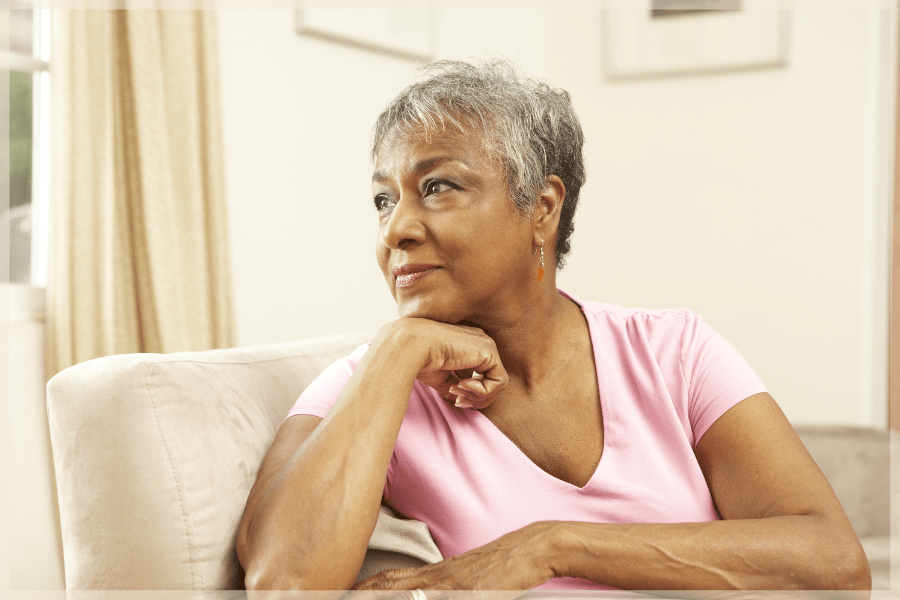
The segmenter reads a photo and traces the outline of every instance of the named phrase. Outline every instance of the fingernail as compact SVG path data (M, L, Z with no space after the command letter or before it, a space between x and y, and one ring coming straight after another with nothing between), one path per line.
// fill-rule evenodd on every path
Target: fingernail
M455 385L450 385L449 390L452 394L456 395L460 395L464 392L459 387Z
M455 406L461 408L472 408L473 404L469 401L465 400L461 397L457 397L457 399L455 403Z

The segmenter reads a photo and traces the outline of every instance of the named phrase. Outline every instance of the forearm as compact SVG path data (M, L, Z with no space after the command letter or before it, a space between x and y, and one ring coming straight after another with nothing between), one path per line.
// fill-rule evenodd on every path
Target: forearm
M389 461L418 368L409 359L409 352L391 339L378 339L368 351L330 412L266 486L256 507L246 535L248 579L258 588L346 589L352 584L365 554L369 537L375 525Z
M727 520L705 523L661 524L608 524L553 522L542 524L544 551L552 571L559 576L580 577L623 589L640 590L713 589L866 589L871 586L868 563L857 540L835 534L829 523L813 515L797 515L743 520Z

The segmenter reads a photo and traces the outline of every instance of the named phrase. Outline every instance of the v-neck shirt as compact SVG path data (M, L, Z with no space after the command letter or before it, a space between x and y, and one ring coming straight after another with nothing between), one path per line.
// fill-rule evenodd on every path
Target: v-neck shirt
M582 488L559 479L542 470L478 410L455 408L424 383L415 382L389 465L384 493L387 502L405 515L427 524L444 559L486 544L507 533L539 521L580 521L604 523L659 523L706 522L720 519L693 449L714 420L743 399L767 389L738 351L697 315L685 309L650 310L579 301L561 291L579 305L586 318L593 348L603 423L603 453L594 473ZM306 414L324 418L369 347L365 344L327 368L302 394L288 415ZM538 587L549 589L611 589L601 584L578 578L557 578Z

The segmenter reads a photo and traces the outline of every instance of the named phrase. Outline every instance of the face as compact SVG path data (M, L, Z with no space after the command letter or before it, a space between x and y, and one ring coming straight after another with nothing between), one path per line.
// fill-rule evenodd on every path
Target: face
M523 293L534 273L533 223L518 212L510 199L505 174L484 153L476 136L456 133L436 135L427 140L421 135L400 135L393 133L384 138L378 150L373 178L373 197L378 214L379 228L376 249L377 259L402 317L424 317L450 323L499 324L524 304Z

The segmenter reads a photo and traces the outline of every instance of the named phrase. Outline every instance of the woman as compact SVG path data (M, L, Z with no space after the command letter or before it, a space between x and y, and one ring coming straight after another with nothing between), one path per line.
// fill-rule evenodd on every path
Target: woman
M357 589L529 589L538 586L577 589L869 588L871 579L865 555L832 490L753 371L727 342L689 311L647 311L579 301L556 289L555 274L569 251L575 208L584 178L581 129L567 93L518 75L509 63L471 64L447 61L428 67L425 79L404 90L377 119L373 147L373 197L379 220L376 257L402 317L382 327L372 344L335 363L306 390L278 432L249 497L238 536L238 551L249 589L347 589L353 586L382 502L428 524L445 560L422 568L386 572L359 583Z

